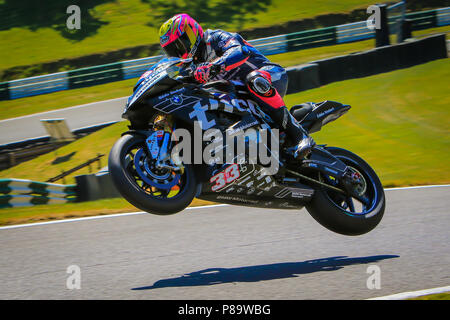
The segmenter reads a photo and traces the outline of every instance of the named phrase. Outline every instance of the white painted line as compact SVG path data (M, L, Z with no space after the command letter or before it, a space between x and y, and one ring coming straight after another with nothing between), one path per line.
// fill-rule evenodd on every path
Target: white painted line
M444 187L450 187L450 184L446 184L444 185L433 185L417 186L401 187L385 188L385 191L396 190L400 190L417 189L429 188Z
M107 218L111 218L127 216L139 215L144 214L150 214L142 211L141 212L137 212L121 213L115 214L101 215L86 217L77 218L60 220L41 222L5 226L0 227L0 230L13 229L27 227L47 225L54 224L72 222L101 219ZM209 205L193 207L189 207L184 210L203 209L212 208L216 207L227 206L227 204L218 204L216 205Z
M446 292L450 292L450 286L445 286L447 287L442 287L423 290L400 293L386 296L379 297L367 299L365 300L402 300L412 298L414 298L426 295L437 294Z
M107 218L120 217L130 215L149 214L145 212L131 212L129 213L123 213L86 217L70 219L59 220L43 222L32 223L26 224L22 224L7 226L0 227L0 230L20 228L25 227L38 226L50 224L64 223L69 222L73 222L87 220L91 220ZM423 188L450 187L447 183L446 185L439 185L417 186L408 187L390 188L386 188L385 191L398 190L418 189ZM189 207L184 210L203 209L212 208L216 207L229 206L228 204L217 204L215 205L210 205L193 207Z

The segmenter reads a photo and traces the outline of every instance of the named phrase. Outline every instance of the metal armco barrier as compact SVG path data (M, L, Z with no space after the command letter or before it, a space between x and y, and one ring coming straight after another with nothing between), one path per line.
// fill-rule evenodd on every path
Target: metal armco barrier
M0 179L0 208L18 207L29 206L44 204L49 204L73 202L76 201L76 185L66 185L46 183L20 179Z
M287 93L290 94L322 86L334 82L357 78L364 77L409 67L431 61L448 57L447 50L445 33L417 40L413 40L393 45L381 47L357 53L320 60L311 62L306 65L288 68L287 72L289 80Z
M64 90L85 87L138 77L161 58L162 56L144 58L80 69L0 83L0 100L14 99ZM272 55L311 48L365 40L375 38L375 31L367 28L366 21L359 22L318 29L299 32L248 41L265 55ZM439 9L406 14L405 18L411 20L411 27L412 31L442 26L450 25L450 7ZM391 33L397 32L392 27Z

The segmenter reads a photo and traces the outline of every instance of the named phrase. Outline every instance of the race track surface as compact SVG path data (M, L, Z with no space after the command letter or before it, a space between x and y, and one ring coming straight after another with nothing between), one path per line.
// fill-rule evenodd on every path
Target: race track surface
M40 121L42 119L65 119L70 130L74 130L99 124L122 120L121 117L127 97L119 98L72 107L34 114L26 116L3 120L0 120L0 145L39 137L48 136L48 134Z
M450 242L449 187L386 190L387 208L384 218L378 227L368 234L357 237L346 237L328 231L311 218L306 211L286 211L226 206L192 209L167 217L143 214L6 229L0 229L0 299L270 299L363 299L410 291L450 285ZM67 280L71 275L65 272L70 265L77 265L80 269L81 288L69 290L66 286ZM380 269L381 289L367 288L368 267L374 265Z

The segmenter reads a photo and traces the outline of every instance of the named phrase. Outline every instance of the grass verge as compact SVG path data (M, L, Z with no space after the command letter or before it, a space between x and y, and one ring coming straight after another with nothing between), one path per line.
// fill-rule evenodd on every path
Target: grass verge
M48 111L89 103L122 97L130 95L137 78L84 88L75 89L12 100L0 101L0 120L27 115L40 112ZM303 50L275 55L268 56L270 60L281 65L286 68L308 62L361 51L368 50L374 47L374 39L363 41ZM450 32L450 26L449 26L413 32L416 37L420 37L444 32ZM394 37L392 37L392 43L394 43Z
M57 220L104 215L115 214L130 212L137 212L142 211L129 204L126 200L119 198L115 198L113 199L102 199L97 201L93 201L77 203L47 205L43 205L27 207L20 207L5 209L0 209L0 226L12 225ZM194 199L190 206L193 207L214 204L214 203L198 199Z
M309 1L303 0L249 0L245 2L224 0L194 1L177 0L168 2L159 0L129 0L125 1L99 0L92 0L88 3L80 4L81 12L81 29L76 32L68 32L65 22L70 15L64 15L66 9L72 2L66 0L54 2L48 1L35 6L31 3L0 1L0 8L2 12L2 28L0 28L0 45L8 50L0 50L0 70L16 66L37 64L61 59L79 57L86 55L143 45L158 43L158 30L161 23L176 13L185 12L191 14L206 29L220 28L233 31L280 24L290 21L313 17L323 14L348 12L357 8L367 8L374 1L362 0L344 0L340 1L324 0Z
M447 293L442 293L429 295L423 296L418 297L409 299L407 300L450 300L450 292L445 292Z
M0 101L0 120L41 112L59 109L67 107L105 100L127 96L131 94L133 86L137 82L137 78L84 88L75 89L12 100ZM311 49L269 56L270 60L286 67L297 65L314 60L365 50L372 48L374 44L373 40L365 41Z

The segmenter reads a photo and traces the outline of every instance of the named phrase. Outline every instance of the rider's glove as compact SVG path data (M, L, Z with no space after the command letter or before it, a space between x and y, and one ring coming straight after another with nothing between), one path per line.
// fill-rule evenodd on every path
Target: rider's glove
M203 63L199 64L194 72L194 76L197 82L201 83L205 83L208 82L211 76L211 68L212 64L210 63Z
M201 83L205 83L216 76L217 75L223 72L224 72L225 68L224 64L219 64L212 62L207 62L199 64L194 72L194 76L197 82Z

